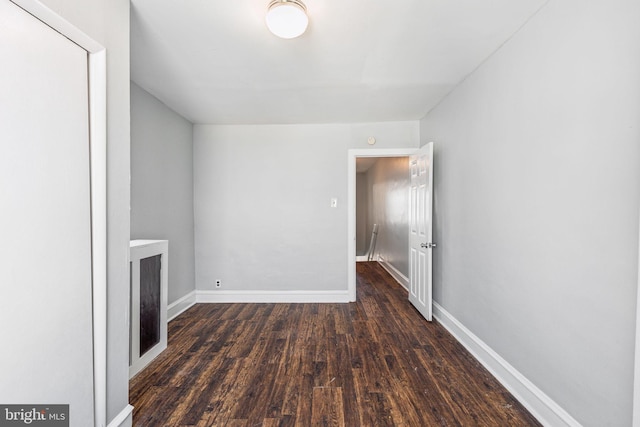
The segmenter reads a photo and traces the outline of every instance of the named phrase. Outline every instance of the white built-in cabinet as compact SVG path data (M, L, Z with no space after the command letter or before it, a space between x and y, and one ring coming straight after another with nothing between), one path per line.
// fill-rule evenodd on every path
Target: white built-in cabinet
M133 377L145 367L167 347L167 300L168 278L168 240L131 240L130 247L131 315L130 320L130 359L129 378Z

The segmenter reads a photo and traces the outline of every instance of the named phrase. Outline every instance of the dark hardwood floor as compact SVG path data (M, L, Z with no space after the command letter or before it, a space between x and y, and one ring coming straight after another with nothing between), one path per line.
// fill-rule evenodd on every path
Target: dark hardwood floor
M198 304L169 323L169 348L130 382L130 401L134 408L134 426L227 426L231 427L268 426L408 426L536 426L540 425L439 323L425 321L407 300L407 293L376 263L357 263L358 302L348 304Z

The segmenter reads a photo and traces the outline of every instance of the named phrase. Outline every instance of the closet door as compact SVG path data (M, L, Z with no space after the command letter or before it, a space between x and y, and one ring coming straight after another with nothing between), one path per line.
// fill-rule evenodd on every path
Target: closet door
M0 4L0 154L0 317L2 349L0 353L0 403L29 405L70 404L70 426L86 427L94 424L92 314L92 271L88 69L88 55L86 51L9 1L3 0Z

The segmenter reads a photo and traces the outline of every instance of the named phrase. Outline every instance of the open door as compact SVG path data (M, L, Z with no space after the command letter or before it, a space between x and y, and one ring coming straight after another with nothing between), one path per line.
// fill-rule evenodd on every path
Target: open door
M410 156L410 170L411 176L410 199L409 256L410 289L409 300L428 321L432 321L432 251L436 245L432 241L432 215L433 193L433 142L429 142L416 153Z

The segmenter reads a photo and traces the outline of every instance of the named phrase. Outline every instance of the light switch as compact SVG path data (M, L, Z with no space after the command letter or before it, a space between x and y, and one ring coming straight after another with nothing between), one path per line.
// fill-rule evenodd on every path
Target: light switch
M337 207L338 199L336 198L331 198L331 202L330 206L333 208L336 208Z

